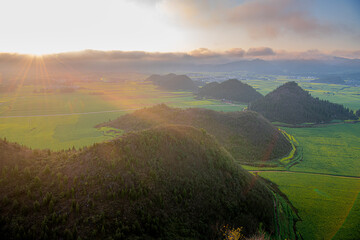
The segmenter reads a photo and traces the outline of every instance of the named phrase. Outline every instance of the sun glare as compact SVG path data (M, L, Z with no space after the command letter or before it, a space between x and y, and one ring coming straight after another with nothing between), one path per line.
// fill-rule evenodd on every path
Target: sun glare
M40 55L63 52L78 51L86 49L106 50L139 51L178 51L184 44L186 36L185 32L176 27L171 25L166 16L163 12L152 5L139 3L130 1L106 1L106 4L101 4L80 0L75 2L67 0L64 0L62 4L58 3L54 6L43 0L36 0L37 4L43 7L30 11L33 3L27 3L19 10L22 18L14 18L14 16L5 13L0 16L0 27L2 31L1 47L0 52L14 52L26 54ZM15 11L18 6L14 3L8 3L5 8ZM8 21L12 21L12 24L4 24ZM82 8L86 5L86 11ZM2 5L0 2L0 9Z

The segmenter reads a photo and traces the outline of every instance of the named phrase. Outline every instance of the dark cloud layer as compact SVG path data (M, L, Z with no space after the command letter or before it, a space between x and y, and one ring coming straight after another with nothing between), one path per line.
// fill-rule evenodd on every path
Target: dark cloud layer
M339 50L328 53L323 52L316 49L300 52L292 52L281 50L274 50L268 47L257 47L255 48L249 48L247 51L241 48L234 48L223 51L215 51L205 48L201 48L188 52L169 52L165 53L161 52L129 51L108 51L88 50L76 52L71 52L55 54L45 55L42 58L48 62L56 62L61 61L69 63L73 62L76 63L88 62L101 63L105 64L115 62L123 63L146 62L163 62L186 63L206 63L206 61L221 62L228 60L261 58L268 59L323 59L335 56L354 58L360 58L360 50L351 51L347 50ZM24 61L31 59L34 56L9 53L0 53L0 66L4 66L8 64Z
M225 52L226 55L233 57L242 57L244 56L246 52L241 48L234 48L230 49L226 51Z
M259 47L257 48L251 48L247 51L241 48L234 48L224 51L214 51L207 48L201 48L193 50L189 52L169 52L165 53L161 52L129 51L106 51L88 50L77 52L73 52L50 55L45 56L49 59L56 57L60 59L72 61L92 61L96 60L107 61L122 61L126 62L139 61L186 61L193 60L197 61L214 60L222 60L226 58L263 57L276 55L275 51L267 47Z
M217 25L223 25L236 27L245 30L251 38L273 38L283 34L289 33L299 35L314 36L328 34L335 31L338 27L326 22L322 22L311 15L306 6L307 1L285 0L249 0L245 1L223 0L161 0L153 1L163 5L183 22L186 22L192 25L203 27Z
M286 0L275 0L271 1L265 0L254 0L252 1L248 1L231 10L228 18L229 22L240 25L245 28L252 37L275 37L280 34L289 32L301 35L319 35L328 34L335 30L336 27L327 23L320 22L308 12L304 6L304 1Z
M258 48L250 48L246 53L247 56L257 57L262 56L269 56L277 54L273 51L273 49L266 47L260 47Z

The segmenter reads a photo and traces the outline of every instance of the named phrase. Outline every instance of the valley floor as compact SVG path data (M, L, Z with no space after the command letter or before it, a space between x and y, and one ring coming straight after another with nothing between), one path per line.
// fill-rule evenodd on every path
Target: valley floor
M154 86L132 82L133 83L79 83L79 90L73 93L59 94L54 93L50 94L34 93L36 86L25 86L17 92L9 94L0 94L0 137L6 137L9 141L16 142L33 148L37 148L57 150L75 147L77 148L112 139L116 134L106 134L107 130L93 128L96 124L114 119L121 115L137 109L164 102L173 107L200 107L223 111L237 111L242 110L247 106L240 104L227 104L217 100L196 100L190 92L168 92L157 89ZM246 169L257 171L259 175L276 183L298 210L302 221L297 223L297 227L304 239L360 239L360 178L360 137L360 123L354 124L341 124L311 128L281 128L296 138L303 150L303 161L287 170L279 167L275 170L252 168L247 166ZM339 85L314 84L304 80L299 84L316 97L343 104L354 109L360 109L360 97L357 93L360 88L342 89ZM275 81L265 81L255 80L247 82L262 93L267 93L288 79L279 78Z
M360 234L358 227L360 224L360 219L356 217L359 212L360 206L359 200L360 196L360 164L357 157L360 156L360 138L358 137L360 132L360 124L342 124L316 128L286 128L285 130L296 138L303 148L303 162L294 166L289 170L281 169L273 170L269 169L261 170L257 169L253 171L259 175L268 179L278 184L280 189L285 193L293 204L298 210L302 221L297 223L298 228L304 239L360 239ZM251 170L252 167L246 167Z

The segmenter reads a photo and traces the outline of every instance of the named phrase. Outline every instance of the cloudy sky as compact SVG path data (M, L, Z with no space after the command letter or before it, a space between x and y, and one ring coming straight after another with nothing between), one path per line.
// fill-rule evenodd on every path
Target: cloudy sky
M0 2L0 52L9 52L41 54L76 51L87 49L159 52L188 52L195 56L210 56L219 52L236 56L250 56L298 54L313 54L317 55L333 53L339 55L351 57L360 57L360 1L355 0L250 0L88 0L5 0Z

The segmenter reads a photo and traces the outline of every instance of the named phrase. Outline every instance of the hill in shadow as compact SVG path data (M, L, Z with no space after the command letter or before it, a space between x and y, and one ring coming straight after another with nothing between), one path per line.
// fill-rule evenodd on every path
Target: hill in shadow
M124 130L126 132L135 131L162 125L167 124L179 124L193 126L197 128L202 128L215 137L224 148L230 152L237 161L244 163L249 163L262 161L264 162L282 157L288 154L291 150L291 145L278 129L258 113L250 111L242 112L219 112L207 109L193 108L183 110L179 108L171 108L163 104L148 108L142 109L120 117L112 121L103 123L96 127L108 126Z
M322 100L312 97L308 92L304 90L295 82L288 82L268 94L263 98L250 103L248 109L258 112L271 121L275 121L293 124L308 123L315 123L328 122L335 119L341 120L352 119L356 119L356 118L352 111L339 104L332 103L326 100Z
M0 140L0 168L1 172L0 185L0 234L5 239L110 239L217 239L221 237L220 227L226 224L245 227L242 233L249 235L255 233L260 226L269 233L275 232L274 201L273 194L263 181L240 167L228 152L223 149L212 136L203 131L187 126L165 126L129 133L116 140L94 145L79 151L74 150L55 152L39 150L32 150Z
M199 89L198 95L201 97L206 97L218 99L225 99L235 101L248 103L257 99L262 98L262 95L249 85L242 82L236 79L231 79L220 83L214 82L210 83Z
M149 77L144 81L149 81L158 86L161 88L169 90L184 90L193 91L197 90L197 87L195 83L188 76L184 75L178 75L171 73L170 74L164 75L160 75L154 74Z

